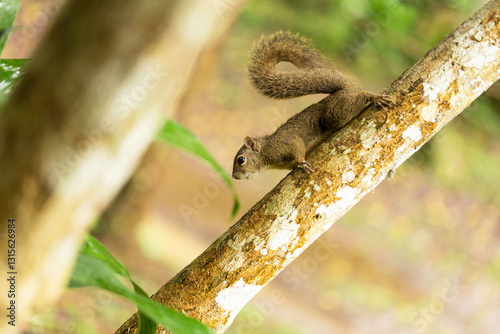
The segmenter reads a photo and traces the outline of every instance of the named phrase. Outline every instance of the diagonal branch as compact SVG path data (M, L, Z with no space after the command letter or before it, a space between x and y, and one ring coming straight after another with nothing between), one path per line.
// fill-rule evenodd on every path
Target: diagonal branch
M500 78L500 1L491 1L431 50L387 89L386 94L392 95L397 104L392 110L367 110L317 150L309 159L315 170L311 176L295 169L202 254L162 287L153 297L157 301L179 310L201 321L221 334L226 330L242 307L306 248L363 197L370 192L394 170L491 85ZM134 315L116 333L124 333L137 327L137 319Z

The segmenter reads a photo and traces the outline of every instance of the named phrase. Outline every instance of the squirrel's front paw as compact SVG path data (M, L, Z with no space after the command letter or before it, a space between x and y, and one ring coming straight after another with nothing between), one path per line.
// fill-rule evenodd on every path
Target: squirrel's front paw
M391 107L395 105L395 103L390 99L391 97L387 95L381 95L372 101L372 102L378 110L379 109L386 109Z
M304 160L304 161L301 162L296 166L306 172L308 174L310 174L314 172L314 171L311 166L308 162Z

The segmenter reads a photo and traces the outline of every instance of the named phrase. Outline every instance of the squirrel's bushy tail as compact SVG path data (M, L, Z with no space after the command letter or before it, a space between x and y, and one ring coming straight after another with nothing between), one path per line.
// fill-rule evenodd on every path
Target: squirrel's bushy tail
M248 67L249 76L252 83L261 93L272 98L285 99L311 94L325 93L331 94L350 85L351 81L337 71L333 69L329 61L311 45L309 41L289 32L280 31L272 35L263 37L254 47ZM287 61L294 64L299 70L288 72L281 72L276 69L276 64L282 61Z

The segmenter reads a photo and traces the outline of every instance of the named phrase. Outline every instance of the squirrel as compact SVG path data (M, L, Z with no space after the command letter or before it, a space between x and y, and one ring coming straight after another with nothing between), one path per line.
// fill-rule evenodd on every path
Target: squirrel
M311 94L325 93L329 95L317 103L313 104L290 118L272 134L259 137L244 137L244 144L234 158L232 177L236 179L248 179L262 170L270 168L279 169L292 169L297 167L308 173L312 173L313 169L306 159L312 150L331 136L369 106L386 109L394 104L389 97L363 90L352 81L333 68L328 59L313 47L309 40L288 32L280 31L272 35L262 37L254 46L248 68L249 77L253 86L264 95L278 99L286 99ZM281 72L276 69L276 64L282 61L290 62L299 69L291 72Z

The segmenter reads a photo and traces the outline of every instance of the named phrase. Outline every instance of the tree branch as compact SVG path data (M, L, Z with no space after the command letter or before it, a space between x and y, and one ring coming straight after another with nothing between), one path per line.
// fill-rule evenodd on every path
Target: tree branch
M391 85L385 93L393 96L397 107L387 111L367 110L320 147L309 159L316 172L308 176L298 169L294 170L202 254L161 288L152 298L201 321L219 333L224 333L244 305L316 239L363 197L370 192L393 171L500 77L500 1L490 2L443 40ZM136 333L137 319L134 314L116 333Z

